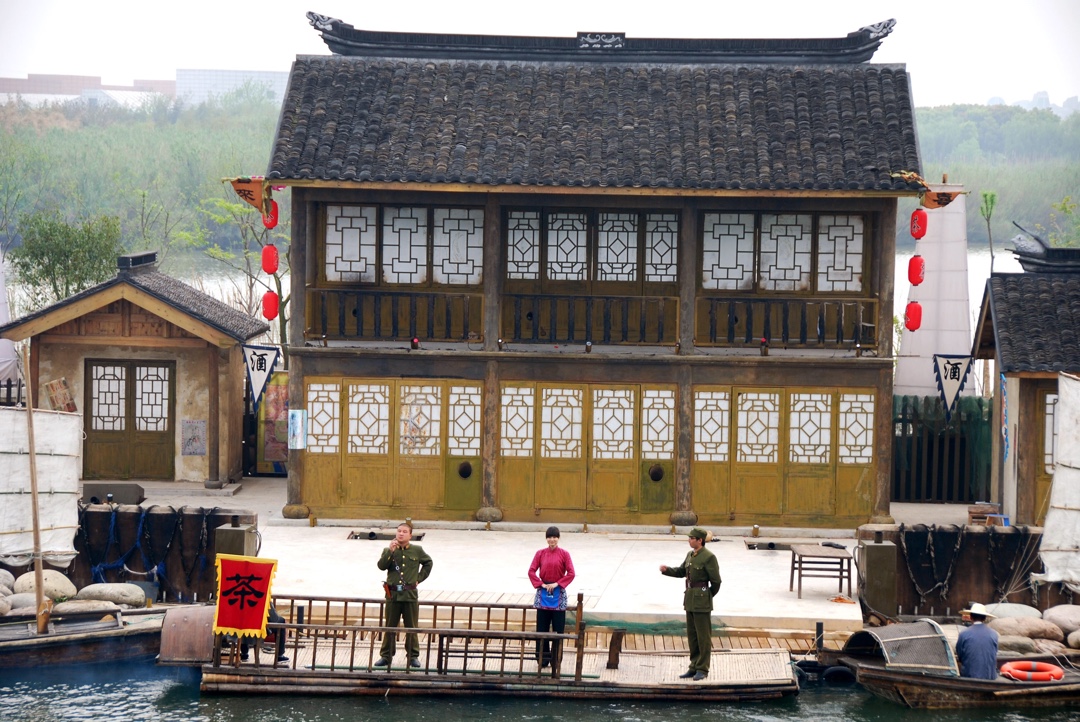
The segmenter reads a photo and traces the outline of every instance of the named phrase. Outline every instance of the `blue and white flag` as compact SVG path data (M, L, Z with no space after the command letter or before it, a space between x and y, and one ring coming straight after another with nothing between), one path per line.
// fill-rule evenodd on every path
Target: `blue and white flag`
M935 354L933 358L935 377L938 389L945 408L946 421L948 421L955 406L957 398L964 387L972 364L972 356L951 355Z
M257 413L259 400L261 399L267 383L280 356L280 350L276 347L248 345L242 345L244 357L252 398L253 411Z

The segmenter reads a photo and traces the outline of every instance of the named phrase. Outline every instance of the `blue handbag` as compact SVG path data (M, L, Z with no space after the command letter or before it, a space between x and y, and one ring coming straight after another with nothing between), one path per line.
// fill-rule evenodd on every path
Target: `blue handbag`
M557 586L554 591L549 592L541 586L538 590L538 608L549 610L559 610L563 592L563 588Z

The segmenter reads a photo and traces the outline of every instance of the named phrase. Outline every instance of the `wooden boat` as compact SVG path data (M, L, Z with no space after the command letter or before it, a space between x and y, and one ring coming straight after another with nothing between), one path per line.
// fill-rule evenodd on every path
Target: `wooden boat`
M149 609L105 615L103 620L101 612L52 618L46 632L38 634L33 617L12 620L4 616L0 625L0 669L23 668L58 665L103 664L153 660L159 652L162 626L166 609Z
M1002 677L992 680L980 680L960 677L956 659L941 627L930 619L917 622L863 630L849 638L839 662L853 671L857 682L875 695L904 706L919 709L938 709L992 707L1040 707L1080 705L1080 673L1065 664L1063 680L1042 682L1021 682Z
M687 652L674 646L639 653L622 649L623 636L617 629L589 635L582 620L583 599L569 609L566 634L536 633L532 606L523 604L421 601L419 634L421 668L405 667L401 649L391 669L375 667L381 642L384 599L274 596L275 606L288 623L268 626L269 631L286 631L285 662L257 644L249 661L240 661L237 651L212 634L213 608L171 610L164 627L159 665L200 665L202 693L378 695L395 694L482 694L504 696L559 696L580 699L632 699L700 701L758 701L798 694L798 683L788 649L714 650L709 677L696 683L679 677L687 668ZM545 639L565 646L554 665L542 669L535 659L535 644Z

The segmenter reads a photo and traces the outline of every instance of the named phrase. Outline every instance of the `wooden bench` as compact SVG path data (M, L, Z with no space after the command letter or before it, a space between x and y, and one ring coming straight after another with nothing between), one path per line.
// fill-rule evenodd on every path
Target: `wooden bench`
M851 570L852 556L847 549L808 544L791 544L792 557L788 591L794 590L796 576L798 580L798 598L801 599L802 581L804 577L838 579L838 593L843 591L843 581L847 580L848 596L851 597Z

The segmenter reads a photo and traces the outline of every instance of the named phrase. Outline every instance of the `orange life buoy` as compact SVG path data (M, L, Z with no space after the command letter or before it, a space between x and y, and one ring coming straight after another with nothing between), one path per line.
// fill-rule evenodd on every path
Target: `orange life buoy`
M1003 676L1019 681L1054 681L1061 680L1064 675L1064 670L1056 665L1035 661L1012 661L1001 666L1000 671Z

